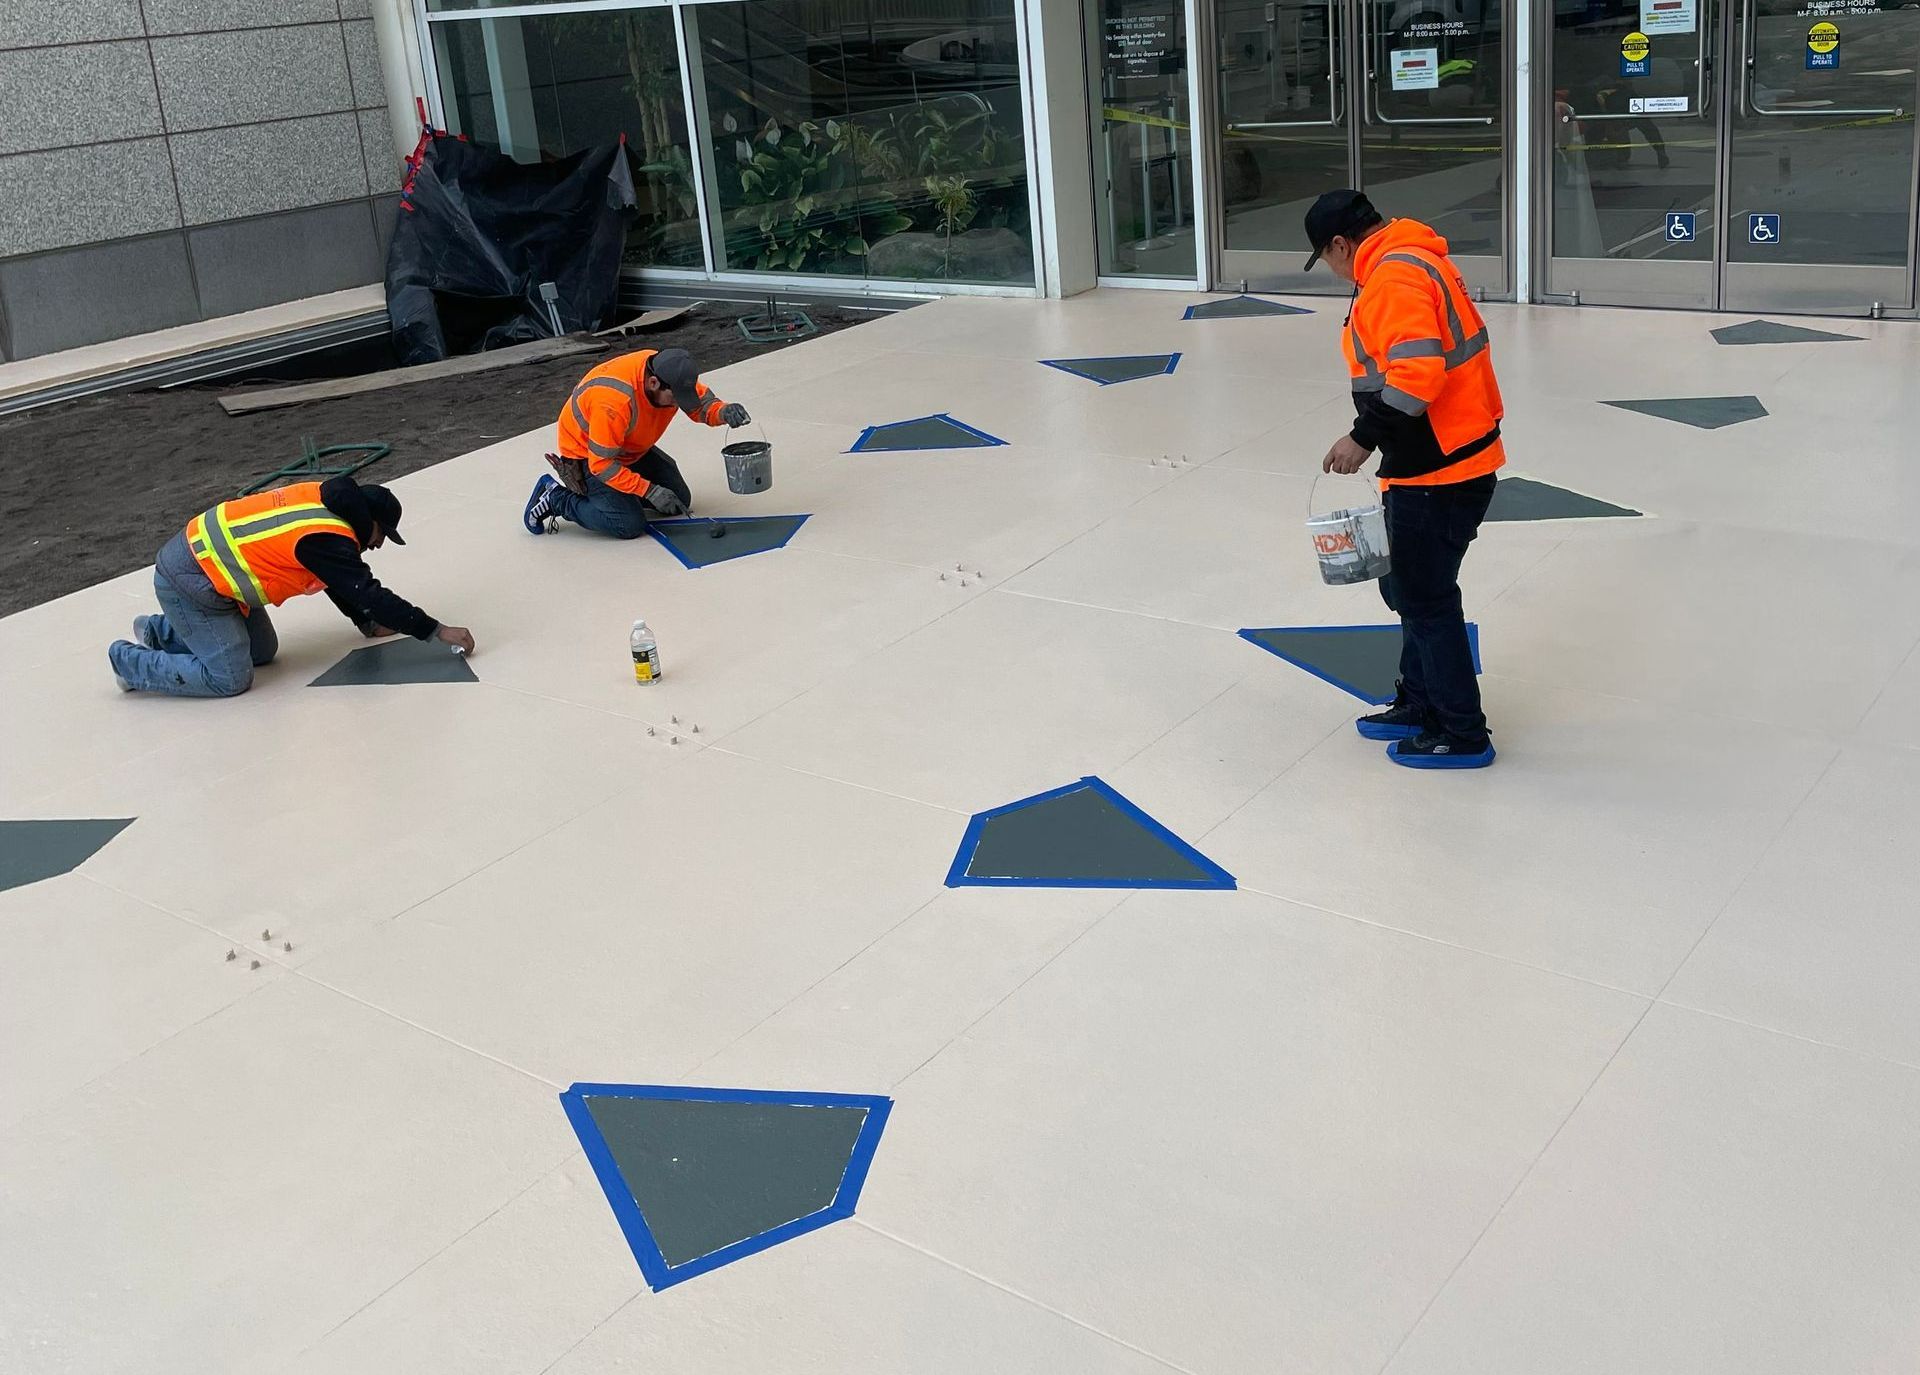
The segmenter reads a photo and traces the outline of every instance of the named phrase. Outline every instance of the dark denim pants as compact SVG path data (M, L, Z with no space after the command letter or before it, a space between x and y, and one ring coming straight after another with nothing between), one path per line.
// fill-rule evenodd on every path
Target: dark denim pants
M117 673L137 690L187 697L221 697L237 695L251 687L254 668L271 662L277 651L277 634L265 607L243 614L240 604L217 591L193 557L183 534L172 537L157 556L154 586L162 614L147 618L147 632L156 648L128 643L115 644L108 653Z
M614 488L589 474L587 496L578 498L563 488L553 494L552 508L555 513L590 530L624 540L637 538L646 532L648 522L655 514L641 497ZM677 494L690 508L692 501L690 490L675 461L657 446L649 450L630 466L647 481L660 483Z
M1383 599L1402 619L1403 645L1400 666L1401 699L1426 708L1435 725L1454 736L1477 741L1487 733L1463 610L1458 577L1466 552L1488 510L1497 480L1491 474L1464 482L1434 486L1391 486L1384 497L1391 555L1391 571L1381 584Z

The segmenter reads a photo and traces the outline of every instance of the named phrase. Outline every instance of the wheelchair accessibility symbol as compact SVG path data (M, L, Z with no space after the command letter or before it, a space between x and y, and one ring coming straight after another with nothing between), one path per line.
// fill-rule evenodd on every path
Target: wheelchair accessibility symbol
M1693 242L1696 237L1696 214L1689 212L1671 212L1666 216L1665 231L1665 239L1671 242Z
M1776 213L1754 213L1749 215L1749 242L1755 244L1772 244L1780 242L1780 216Z

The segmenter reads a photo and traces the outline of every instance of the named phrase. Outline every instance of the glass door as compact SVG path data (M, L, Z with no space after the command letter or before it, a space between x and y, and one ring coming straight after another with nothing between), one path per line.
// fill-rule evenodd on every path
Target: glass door
M1219 126L1212 151L1220 207L1216 278L1260 290L1340 290L1328 275L1303 273L1308 247L1302 222L1307 208L1322 191L1350 185L1367 191L1384 215L1423 219L1447 236L1470 283L1494 295L1507 291L1505 176L1507 87L1501 0L1216 0L1212 13Z
M1727 250L1720 304L1726 308L1864 312L1876 305L1903 310L1913 305L1909 258L1914 237L1914 107L1920 55L1920 11L1862 0L1745 0L1733 14L1738 98L1731 106L1727 188Z
M1915 153L1912 112L1920 58L1920 12L1878 8L1877 0L1555 0L1542 109L1549 128L1539 180L1546 294L1591 303L1764 310L1851 311L1911 307Z

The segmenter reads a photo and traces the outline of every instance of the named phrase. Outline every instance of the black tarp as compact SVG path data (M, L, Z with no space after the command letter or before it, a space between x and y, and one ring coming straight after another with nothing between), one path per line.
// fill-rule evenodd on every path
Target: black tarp
M637 201L624 142L595 147L554 161L525 166L503 155L434 130L422 140L403 191L385 274L393 340L400 365L412 365L548 337L552 331L540 284L555 284L562 333L601 328L613 315L627 224Z

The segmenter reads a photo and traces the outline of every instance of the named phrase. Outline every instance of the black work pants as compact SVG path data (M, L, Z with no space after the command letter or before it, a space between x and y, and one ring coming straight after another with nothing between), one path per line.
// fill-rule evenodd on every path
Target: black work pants
M1401 619L1403 634L1399 688L1401 700L1425 708L1433 724L1450 735L1478 742L1487 732L1464 614L1458 578L1462 563L1492 500L1496 479L1490 474L1463 482L1432 486L1392 486L1384 496L1392 570L1381 582L1382 597Z

